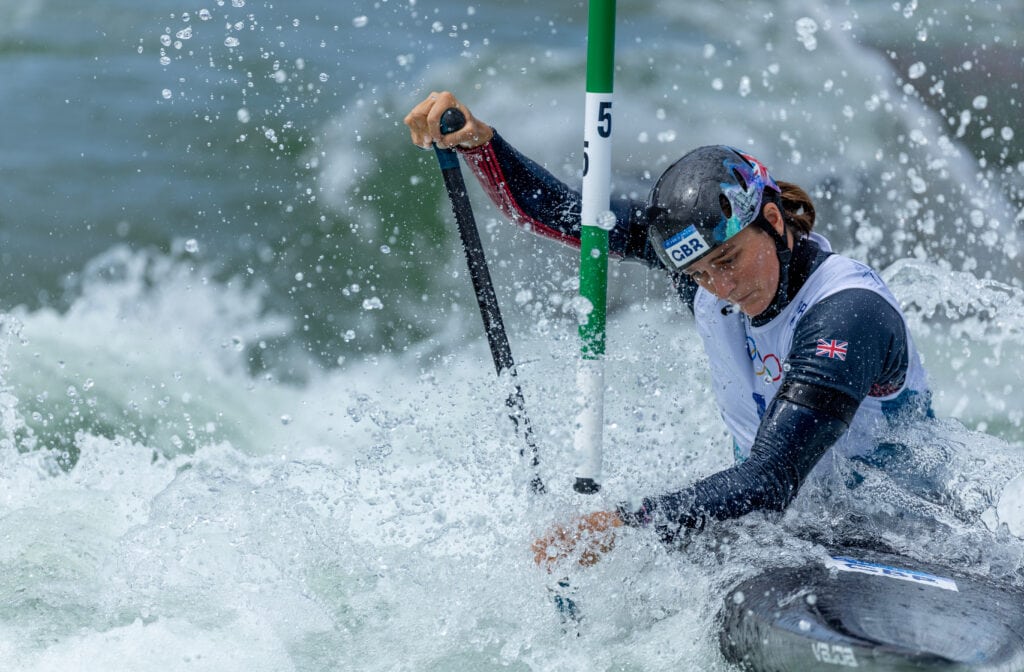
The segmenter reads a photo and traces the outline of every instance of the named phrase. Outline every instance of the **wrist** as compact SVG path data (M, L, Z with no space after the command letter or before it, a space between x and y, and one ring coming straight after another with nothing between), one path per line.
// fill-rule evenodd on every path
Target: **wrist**
M469 140L458 144L455 148L459 153L466 154L472 154L481 151L489 145L494 138L495 132L493 128L488 125L483 125L483 131Z
M645 527L651 522L653 507L653 503L645 497L639 509L633 509L628 502L623 502L618 505L615 510L615 515L623 525L630 527Z

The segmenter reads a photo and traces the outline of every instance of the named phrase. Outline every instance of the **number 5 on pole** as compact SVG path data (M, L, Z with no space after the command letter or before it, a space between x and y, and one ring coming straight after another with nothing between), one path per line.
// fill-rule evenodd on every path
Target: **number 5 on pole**
M605 325L606 321L608 244L611 167L611 142L613 113L612 90L614 63L615 0L592 0L589 7L582 200L581 224L580 304L581 310L579 331L581 342L581 356L577 373L578 411L574 440L578 463L574 490L583 493L598 492L602 457L604 386Z

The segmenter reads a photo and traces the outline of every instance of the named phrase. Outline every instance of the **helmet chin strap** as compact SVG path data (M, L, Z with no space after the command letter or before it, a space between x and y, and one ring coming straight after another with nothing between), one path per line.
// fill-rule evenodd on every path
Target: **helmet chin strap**
M783 218L783 229L781 234L775 229L762 212L755 222L775 241L776 253L779 263L779 275L778 286L772 302L764 311L751 319L756 323L764 323L772 319L777 315L788 305L789 273L793 251L788 246L788 228Z

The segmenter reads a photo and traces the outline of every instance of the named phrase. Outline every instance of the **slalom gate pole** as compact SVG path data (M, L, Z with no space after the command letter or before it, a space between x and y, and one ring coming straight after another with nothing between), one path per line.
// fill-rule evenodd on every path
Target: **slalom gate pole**
M582 190L580 288L580 324L581 356L577 373L578 409L574 445L579 462L574 488L578 492L588 494L598 492L602 458L608 252L608 232L616 223L610 209L612 105L616 0L591 0L589 5L584 132L584 161Z
M539 474L539 451L533 436L532 425L526 413L525 402L517 377L514 361L490 275L456 152L452 149L442 149L434 145L435 150L457 223L473 286L496 371L499 375L508 374L514 386L505 401L517 433L522 437L524 444L519 453L524 457L529 454L530 465L534 473L529 485L534 494L544 494L545 486ZM467 120L459 110L450 107L441 117L441 132L446 135L462 128Z

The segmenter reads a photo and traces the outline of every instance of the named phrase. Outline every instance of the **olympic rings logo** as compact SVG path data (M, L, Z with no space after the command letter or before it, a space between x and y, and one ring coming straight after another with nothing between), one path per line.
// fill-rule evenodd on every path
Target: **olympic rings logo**
M779 381L782 376L782 367L779 358L774 354L769 354L762 356L759 352L756 343L751 336L746 337L748 354L753 365L755 376L762 379L767 383L773 383Z

